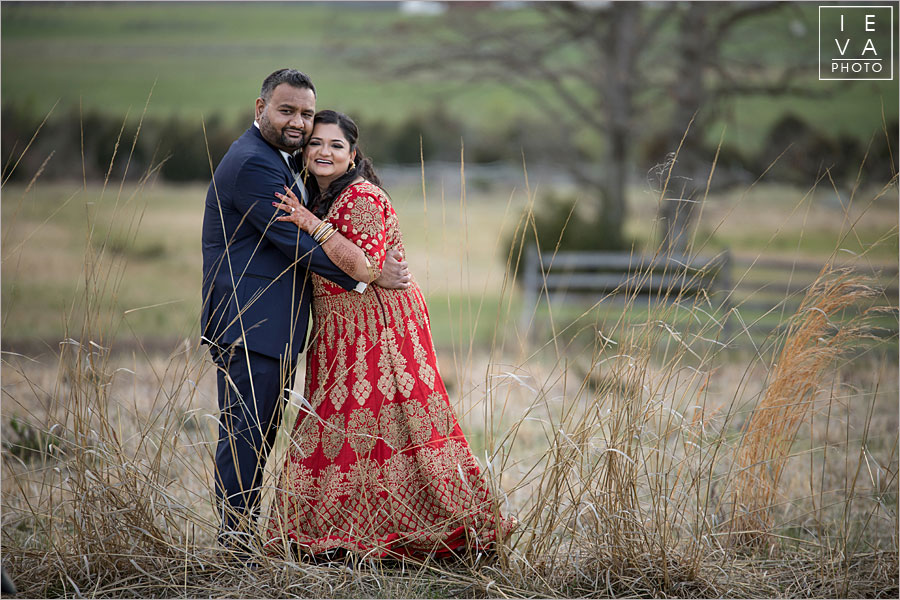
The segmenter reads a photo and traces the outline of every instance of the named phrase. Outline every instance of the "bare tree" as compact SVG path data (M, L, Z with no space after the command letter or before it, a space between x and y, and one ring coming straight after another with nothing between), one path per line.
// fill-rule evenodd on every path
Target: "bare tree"
M738 29L752 23L764 14L780 12L789 18L797 7L786 2L683 2L674 13L677 36L671 52L669 74L664 79L673 107L673 115L666 133L666 147L671 150L679 149L670 187L672 195L690 199L704 189L713 157L703 141L709 124L721 116L721 111L736 97L761 96L825 96L802 84L804 73L810 73L815 68L814 55L773 69L773 65L762 58L751 54L728 55L725 48Z
M577 158L566 164L578 183L597 197L597 217L607 248L622 245L622 232L627 214L627 181L634 159L633 140L647 134L648 123L664 109L671 117L661 133L668 153L681 146L677 181L688 182L682 188L706 181L701 170L709 168L709 153L703 150L703 133L720 99L739 94L780 94L796 92L791 83L791 68L773 75L772 65L757 65L762 75L751 83L737 74L756 67L749 61L726 60L722 51L731 33L743 22L765 13L784 9L780 2L665 2L652 5L638 2L540 2L534 6L540 18L499 25L489 11L455 11L454 39L436 41L441 51L404 61L400 70L406 75L420 70L471 79L499 81L531 100L575 147ZM677 193L691 195L695 189L683 189ZM692 134L685 137L689 124Z

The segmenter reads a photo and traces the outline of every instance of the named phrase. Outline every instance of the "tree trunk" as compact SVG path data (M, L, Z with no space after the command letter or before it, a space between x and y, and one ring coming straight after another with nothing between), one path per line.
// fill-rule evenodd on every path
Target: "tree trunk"
M672 198L694 198L705 186L705 162L702 150L705 115L698 113L705 100L704 72L708 59L707 53L708 39L708 6L703 2L690 2L682 16L679 25L676 79L673 86L672 94L675 104L671 131L669 137L670 152L675 152L684 137L666 196ZM693 123L685 138L685 133L693 118Z
M641 42L637 33L641 8L638 3L626 2L612 2L609 23L603 42L604 50L610 58L608 75L610 82L604 91L607 128L607 156L608 164L605 188L601 199L600 224L605 234L610 237L609 246L617 247L622 245L624 224L627 217L627 186L633 106L633 84L636 50L636 45Z

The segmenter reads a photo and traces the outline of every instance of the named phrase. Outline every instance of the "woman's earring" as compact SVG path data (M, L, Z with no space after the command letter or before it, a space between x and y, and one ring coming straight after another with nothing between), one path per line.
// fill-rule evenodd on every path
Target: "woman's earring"
M348 172L356 168L355 162L352 158L349 166L348 171Z

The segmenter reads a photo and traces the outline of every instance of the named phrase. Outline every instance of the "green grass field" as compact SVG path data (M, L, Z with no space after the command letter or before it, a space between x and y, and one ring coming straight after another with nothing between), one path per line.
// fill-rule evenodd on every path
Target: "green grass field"
M525 103L498 85L480 85L477 90L461 90L455 82L420 83L398 77L388 79L368 68L363 61L383 56L398 44L395 31L402 31L405 46L413 52L415 43L428 43L430 28L440 25L429 18L402 15L389 9L342 9L315 3L163 3L113 4L108 3L3 5L2 13L4 101L26 103L39 113L46 113L58 99L62 105L82 105L120 114L142 110L152 87L150 114L196 117L218 113L231 120L250 112L263 77L279 67L290 66L306 71L317 85L320 105L390 121L423 104L445 99L457 110L476 114L487 120L498 116L493 112L512 113L527 108Z
M3 336L6 345L39 339L54 347L67 331L78 330L77 316L67 323L67 315L84 310L80 299L85 283L85 264L95 264L94 272L109 278L102 304L109 334L121 341L141 340L162 345L196 337L199 310L201 261L199 241L205 185L175 186L152 182L143 188L88 185L37 182L28 192L23 185L4 185L2 206ZM519 286L504 287L507 241L528 201L525 191L498 187L467 191L465 198L446 196L440 183L429 181L424 201L420 185L390 189L400 219L411 268L428 299L437 345L465 349L471 343L484 348L498 331L512 335L521 308ZM832 201L834 194L822 188L804 199L805 191L786 186L762 184L746 193L733 192L708 198L696 230L695 249L710 254L726 248L748 261L758 256L818 261L863 254L857 264L897 265L897 208L891 197L873 189L860 190L847 211ZM640 251L654 248L656 198L636 188L627 229ZM560 321L577 317L584 308L558 310ZM599 313L615 316L618 307L602 305ZM771 274L748 275L762 286ZM534 210L541 211L542 197L539 191Z
M319 3L226 3L4 3L2 7L2 73L3 101L27 106L42 116L58 101L62 107L81 105L118 114L139 114L153 88L148 113L161 116L177 114L190 119L219 114L230 120L248 116L263 77L276 68L293 65L309 73L319 88L319 106L339 109L365 119L392 122L440 103L475 129L534 117L536 109L528 98L490 81L445 80L441 75L415 78L402 73L385 74L384 69L399 56L413 57L431 48L433 40L454 34L450 19L403 14L393 8ZM808 54L809 72L792 81L808 86L809 96L782 99L765 95L744 98L729 106L718 107L721 124L728 124L725 143L754 152L772 124L787 111L802 116L829 136L848 135L866 139L881 127L881 106L887 107L888 119L897 112L898 90L891 82L818 82L815 75L816 6L800 3L784 14L769 15L738 30L727 53L735 60L760 59L774 65ZM515 20L539 18L529 9L493 11L489 17L499 25ZM649 124L666 123L665 101L655 100L643 119ZM722 127L712 127L710 137L717 143ZM797 22L805 33L799 36L788 32Z

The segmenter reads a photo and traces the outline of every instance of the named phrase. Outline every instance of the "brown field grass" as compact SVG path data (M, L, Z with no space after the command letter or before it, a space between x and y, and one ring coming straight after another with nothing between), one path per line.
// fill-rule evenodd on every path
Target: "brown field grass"
M660 361L654 349L671 332L655 326L620 337L617 347L571 348L559 354L546 347L516 361L494 355L474 355L462 373L444 365L444 377L457 380L455 408L479 458L501 498L503 511L518 516L522 526L495 562L487 564L367 564L352 570L265 558L254 571L236 571L215 552L211 473L216 418L213 376L203 352L187 344L168 356L118 355L72 341L62 345L58 358L41 362L5 353L3 367L3 543L5 564L28 597L88 595L192 597L209 595L279 597L589 596L658 595L689 597L889 597L896 592L897 366L889 356L858 356L821 351L827 371L805 381L813 386L800 422L771 453L748 465L741 448L766 441L754 438L754 417L780 383L778 366L762 356L746 362L725 360L720 349L698 357L679 349ZM781 474L756 506L746 484L760 465ZM284 438L270 461L269 485L273 485ZM850 333L832 332L827 340L848 343ZM765 543L734 544L737 533ZM769 518L755 519L761 507Z
M590 307L578 318L555 322L552 312L538 315L552 333L527 343L515 326L485 347L469 344L466 324L456 329L453 349L438 356L458 416L503 511L519 518L519 528L491 560L477 554L455 563L371 561L319 566L261 554L254 565L232 563L215 548L211 461L218 421L210 360L192 337L163 353L117 347L128 318L105 308L100 299L127 294L129 261L116 252L138 241L143 213L121 210L134 196L109 191L110 210L96 218L96 243L86 243L79 276L86 282L67 300L64 339L39 357L6 351L2 361L2 559L24 596L173 597L613 597L896 597L898 593L898 374L895 339L870 345L864 338L868 313L844 318L842 303L874 282L846 277L829 262L799 310L759 345L734 345L743 332L725 334L722 320L706 318L715 308L703 296L649 306L639 323L625 318L637 300L627 299L618 319ZM497 312L476 317L511 324L513 282L500 277ZM269 464L266 495L270 497L285 443L283 434ZM292 405L284 420L290 427L298 409Z

